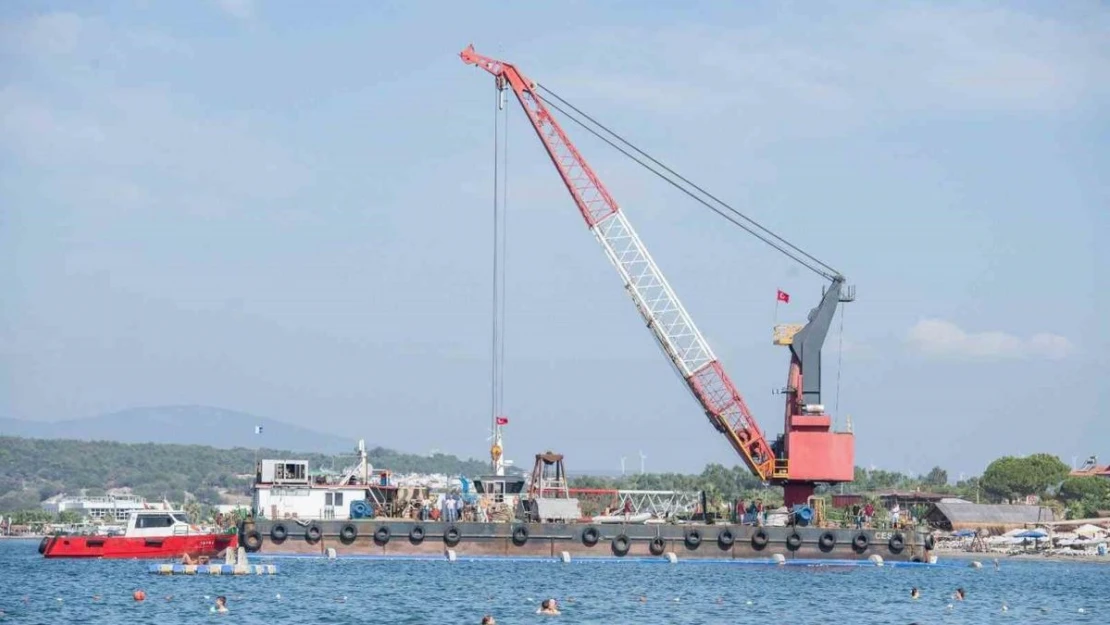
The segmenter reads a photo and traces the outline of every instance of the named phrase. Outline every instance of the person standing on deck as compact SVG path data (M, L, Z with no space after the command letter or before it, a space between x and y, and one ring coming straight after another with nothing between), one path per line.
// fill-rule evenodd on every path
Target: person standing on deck
M626 498L624 503L623 510L624 521L627 523L629 520L632 513L632 503L630 498Z

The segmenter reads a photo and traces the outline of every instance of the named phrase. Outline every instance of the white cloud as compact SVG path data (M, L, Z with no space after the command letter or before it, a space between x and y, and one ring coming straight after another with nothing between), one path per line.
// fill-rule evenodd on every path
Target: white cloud
M908 331L908 343L922 354L935 357L987 359L1041 358L1055 360L1064 358L1073 351L1073 344L1064 336L1048 333L1036 334L1026 338L1000 331L968 332L951 322L938 319L922 319Z
M215 0L217 7L226 14L237 19L247 20L253 18L256 12L256 6L254 0Z

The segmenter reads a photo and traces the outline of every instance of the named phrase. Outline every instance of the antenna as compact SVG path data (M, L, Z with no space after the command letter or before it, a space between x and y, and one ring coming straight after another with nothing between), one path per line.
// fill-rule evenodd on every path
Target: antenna
M645 473L645 464L646 456L641 449L639 452L640 460L640 473L643 474Z

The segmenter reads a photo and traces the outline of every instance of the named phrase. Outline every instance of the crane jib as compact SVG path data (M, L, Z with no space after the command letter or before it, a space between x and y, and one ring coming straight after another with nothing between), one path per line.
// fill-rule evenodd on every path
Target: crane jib
M771 479L775 456L741 396L630 223L594 172L532 89L532 83L510 64L478 55L471 45L459 55L464 62L481 67L512 89L587 224L626 285L626 289L652 332L672 361L715 426L722 431L753 473L764 480Z

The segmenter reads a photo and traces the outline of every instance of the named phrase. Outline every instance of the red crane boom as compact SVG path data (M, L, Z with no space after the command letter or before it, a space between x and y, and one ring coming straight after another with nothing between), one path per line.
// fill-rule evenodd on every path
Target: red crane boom
M499 89L511 88L545 148L586 223L621 276L627 290L648 327L703 408L711 423L723 434L754 474L762 480L787 485L787 504L803 503L812 491L813 476L799 476L802 480L792 480L785 454L778 459L742 397L632 227L623 211L550 113L542 98L536 92L538 86L522 74L514 65L476 53L472 45L459 54L464 63L482 68L494 76ZM808 448L823 442L811 436L834 433L814 431L814 423L807 423ZM800 369L792 365L789 384L800 384ZM828 477L851 481L851 456L849 452L848 477L844 479L842 470ZM789 426L793 411L788 405L787 420Z

